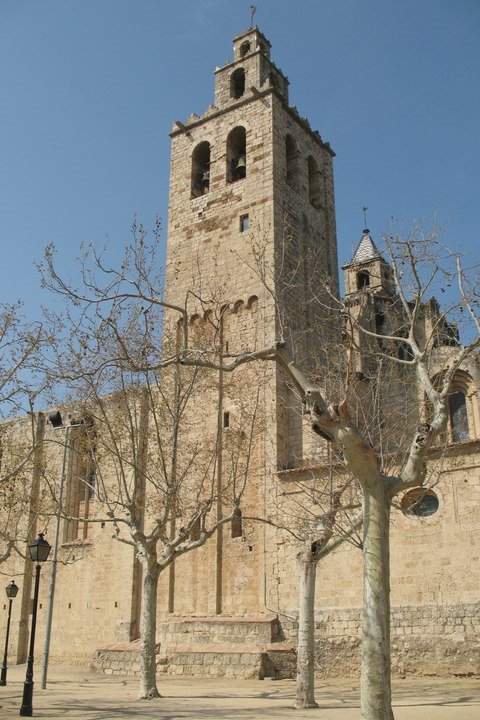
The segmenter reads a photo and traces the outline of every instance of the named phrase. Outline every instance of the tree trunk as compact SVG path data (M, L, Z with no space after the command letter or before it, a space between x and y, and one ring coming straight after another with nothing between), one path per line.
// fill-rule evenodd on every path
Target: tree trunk
M161 697L156 685L156 623L157 601L158 573L156 569L147 567L144 571L143 592L143 599L141 615L141 634L140 669L140 699L151 699L157 697Z
M361 715L364 720L394 720L391 704L390 651L390 582L389 549L390 493L388 480L380 476L370 487L364 487L364 597L361 680Z
M315 627L314 618L315 585L317 561L309 545L297 558L300 566L298 635L297 646L297 674L295 708L300 709L318 707L314 695L314 633Z

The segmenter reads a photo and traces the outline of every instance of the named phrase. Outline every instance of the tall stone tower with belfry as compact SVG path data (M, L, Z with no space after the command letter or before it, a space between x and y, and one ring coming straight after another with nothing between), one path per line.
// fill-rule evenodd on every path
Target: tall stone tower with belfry
M215 70L214 102L201 114L173 123L172 141L167 256L167 301L183 306L187 299L190 322L203 322L209 297L224 309L220 319L222 350L230 354L272 345L280 336L287 338L302 359L309 358L313 333L307 333L313 325L305 295L311 280L308 258L312 256L330 281L330 291L338 293L337 258L332 149L289 102L289 81L272 59L270 42L256 26L233 38L233 60ZM192 610L196 612L266 613L273 557L265 552L266 529L254 529L250 555L242 559L242 547L227 547L227 530L217 534L216 561L206 559L209 549L182 561L170 574L167 604L172 612L188 612L185 580L190 574L179 567L190 565L192 574L201 574L216 591ZM262 491L250 489L250 514L265 516L277 470L293 469L304 456L301 407L295 407L295 397L284 384L281 372L273 365L268 371L265 405L268 409L260 468ZM265 282L256 271L254 247L262 247L264 264L273 275ZM247 593L234 590L244 562L249 573L255 568ZM235 423L235 408L223 407L223 398L218 397L219 432L223 432L223 418ZM283 293L276 284L290 273L296 275ZM202 561L202 570L193 567Z
M167 291L169 301L182 303L193 282L201 283L201 290L206 296L212 289L223 294L223 302L233 307L238 303L250 304L255 297L257 344L269 345L279 336L279 321L284 335L296 334L299 353L308 355L309 325L313 324L304 295L310 279L308 257L314 255L316 263L330 279L333 292L338 292L337 257L332 149L289 102L289 81L271 58L269 41L256 26L233 38L233 61L216 69L214 103L201 115L192 114L186 121L175 121L172 138L167 265ZM250 238L264 243L266 264L280 276L279 262L284 263L283 273L288 275L288 268L295 268L295 289L286 292L277 306L253 270L248 248ZM302 455L300 423L293 417L277 422L278 464L285 467ZM201 310L192 301L192 315ZM230 349L235 338L229 337Z
M223 353L231 354L270 346L281 336L288 337L303 356L308 355L308 314L304 296L310 279L307 259L310 253L320 263L334 293L338 291L334 190L332 161L335 153L289 102L289 81L270 56L270 42L256 26L233 38L233 60L215 70L214 101L202 115L192 114L188 119L175 121L172 133L167 258L167 301L183 306L186 302L191 323L206 321L209 297L224 309L218 319ZM161 583L159 608L167 606L172 613L249 615L270 614L271 577L276 559L264 549L271 531L255 523L250 529L248 540L233 542L228 528L222 528L209 546L174 565L167 583ZM257 476L246 490L242 508L244 514L265 517L269 507L277 502L272 494L277 472L295 467L303 456L302 413L275 365L268 363L263 391L266 414L264 437L257 441ZM226 438L235 422L235 406L230 407L221 393L214 398L219 433ZM260 279L252 247L262 247L264 265L274 274L267 281ZM294 267L296 275L291 287L280 297L275 284ZM197 593L192 608L188 590L192 575L210 589Z

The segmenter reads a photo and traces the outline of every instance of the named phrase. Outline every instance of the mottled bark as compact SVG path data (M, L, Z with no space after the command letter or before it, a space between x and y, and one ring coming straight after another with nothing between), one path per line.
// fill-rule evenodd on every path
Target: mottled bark
M140 697L143 699L151 699L160 696L156 683L156 613L158 578L158 573L155 568L149 568L145 570L143 584L143 601L141 615L141 641L140 664Z
M390 484L387 478L380 476L364 488L364 597L361 676L361 717L367 720L393 720L394 716L391 705L390 650L390 570L389 547L390 497Z
M296 557L300 567L299 600L298 635L297 648L297 671L295 708L300 709L318 707L314 695L314 609L317 560L310 545Z

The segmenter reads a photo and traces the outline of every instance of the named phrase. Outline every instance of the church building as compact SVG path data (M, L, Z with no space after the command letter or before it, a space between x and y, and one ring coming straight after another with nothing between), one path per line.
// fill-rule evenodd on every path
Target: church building
M297 362L307 368L333 362L328 343L339 343L343 330L330 321L335 297L340 295L337 249L332 147L289 102L289 80L272 59L270 42L256 26L233 38L233 60L214 71L214 101L202 114L175 121L172 132L166 279L167 302L188 308L190 328L208 327L213 310L203 299L216 297L216 341L225 357L274 345L280 335L293 349ZM298 584L296 566L301 537L287 532L302 487L314 488L330 479L330 446L305 425L301 404L276 363L262 364L263 431L255 437L251 475L234 522L225 525L202 547L181 557L160 578L158 598L158 672L244 677L293 676ZM432 482L426 492L415 489L400 497L392 515L391 548L392 668L398 673L471 674L480 672L480 522L476 506L480 497L478 363L472 361L456 375L452 388L449 427L443 445L431 453ZM119 674L138 670L141 569L132 549L113 540L108 525L87 522L99 512L90 466L77 457L67 465L66 490L72 512L84 517L84 521L63 521L59 560L78 555L79 561L58 566L50 662L92 663L100 671ZM362 606L362 554L357 545L346 542L320 563L317 576L316 625L319 671L326 675L350 675L358 672ZM343 267L346 305L373 332L386 333L396 306L392 271L366 228L351 261ZM12 620L9 662L26 661L32 590L31 561L11 557L5 572L24 573ZM240 434L238 404L218 378L210 399L212 430L225 448L234 432ZM439 306L433 300L425 305L424 327L439 326L437 373L442 371L440 364L458 345L454 327L439 323ZM41 586L37 647L43 644L48 587L47 572ZM360 380L369 373L366 350L355 355L355 371ZM59 453L49 444L37 466L39 484L42 462L59 463ZM51 439L54 431L44 423L42 432ZM219 490L217 512L222 513L222 498ZM262 277L258 267L268 268L268 277ZM407 346L397 351L408 358ZM221 465L216 476L221 489Z

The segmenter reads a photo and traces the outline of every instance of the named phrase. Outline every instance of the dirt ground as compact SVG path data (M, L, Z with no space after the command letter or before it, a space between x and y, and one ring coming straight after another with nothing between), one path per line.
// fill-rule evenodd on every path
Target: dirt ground
M146 720L201 720L220 719L307 718L322 720L360 720L358 684L352 680L330 680L317 682L317 695L318 709L299 711L293 709L294 681L201 679L185 677L160 677L159 685L163 698L150 701L138 701L138 680L133 677L116 677L97 674L84 669L50 666L47 690L41 690L39 668L34 689L33 714L37 719L114 720L136 717ZM408 678L394 681L394 707L396 720L480 720L480 680L471 678ZM21 705L25 665L9 667L6 687L0 687L0 719L5 720L18 716Z

